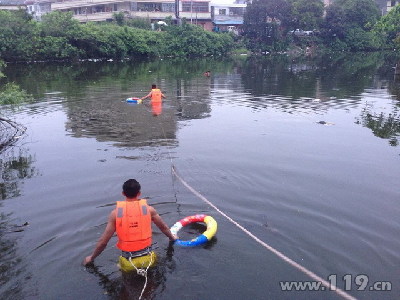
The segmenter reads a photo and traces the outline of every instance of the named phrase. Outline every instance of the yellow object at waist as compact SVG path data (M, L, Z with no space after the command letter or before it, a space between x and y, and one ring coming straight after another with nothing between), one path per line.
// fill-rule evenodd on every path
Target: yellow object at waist
M153 267L156 263L157 261L157 257L156 253L153 251L147 255L131 258L130 260L122 256L119 257L119 268L124 272L131 272L136 270L135 267L139 269L146 269L149 265L149 267Z

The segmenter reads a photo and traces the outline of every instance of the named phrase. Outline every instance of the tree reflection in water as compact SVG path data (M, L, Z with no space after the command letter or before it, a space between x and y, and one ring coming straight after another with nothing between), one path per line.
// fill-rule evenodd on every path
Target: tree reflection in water
M387 115L383 112L377 113L371 111L372 109L371 107L367 107L362 110L361 115L362 122L358 121L356 123L360 123L365 127L370 128L375 136L385 139L389 139L389 144L392 146L399 146L400 124L400 117L397 106L393 112Z
M12 218L12 214L7 214L3 212L0 215L0 293L3 299L21 299L26 298L22 294L22 287L25 281L29 280L30 276L26 269L26 264L23 259L17 255L17 247L19 235L23 232L28 223L18 225L12 223L16 222ZM29 154L27 150L19 148L17 152L15 148L11 148L0 153L0 167L1 175L0 190L1 200L5 200L19 196L21 193L21 184L23 179L30 178L38 174L37 170L33 165L35 160L33 156ZM3 202L0 202L0 206L2 206Z
M31 178L38 174L37 169L32 165L35 159L32 155L28 154L26 149L19 149L17 153L15 153L15 148L14 148L7 151L3 152L0 158L0 167L1 175L0 190L1 200L15 197L20 196L21 192L20 187L22 180L25 179Z

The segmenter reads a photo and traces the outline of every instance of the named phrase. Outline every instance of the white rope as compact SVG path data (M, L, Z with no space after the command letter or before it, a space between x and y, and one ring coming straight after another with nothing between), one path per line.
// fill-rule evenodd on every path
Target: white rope
M175 175L182 183L185 187L189 189L192 193L212 207L219 213L240 229L257 242L292 266L299 270L310 277L316 281L321 282L321 284L330 290L334 291L340 296L348 300L356 300L356 298L350 295L336 286L325 280L311 271L302 266L268 244L261 240L256 236L237 222L230 217L193 188L176 172L175 166L172 165L172 171Z
M138 268L135 265L132 261L132 257L129 257L129 261L131 264L136 270L137 274L142 276L145 277L145 283L140 295L138 299L141 300L142 297L147 285L148 280L147 273L147 272L153 261L153 251L151 251L150 254L150 262L146 269L142 268ZM142 266L143 268L144 261L142 264Z
M257 242L270 251L289 264L310 277L316 281L321 282L321 284L330 290L333 291L343 298L349 300L356 300L356 298L350 295L341 289L322 278L313 272L302 266L285 255L260 239L226 214L202 195L193 188L178 174L174 165L172 157L170 152L168 148L168 153L171 164L172 172L181 182L190 191L199 198L212 207L219 213L240 229ZM167 139L166 134L163 127L160 121L160 127L163 133L165 139Z

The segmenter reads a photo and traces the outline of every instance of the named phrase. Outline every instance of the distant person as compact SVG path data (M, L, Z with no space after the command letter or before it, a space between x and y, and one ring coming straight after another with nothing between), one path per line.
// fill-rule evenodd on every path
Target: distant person
M143 100L149 98L151 98L151 100L153 103L156 102L162 102L162 98L166 98L164 94L162 93L160 89L159 90L155 84L153 84L152 87L151 92L150 90L149 94L142 98L140 99Z
M126 197L124 201L117 201L117 207L110 213L107 225L102 235L98 241L92 254L86 257L83 261L83 266L94 262L95 258L101 254L106 247L109 241L116 231L118 239L116 246L122 251L119 262L121 270L129 272L135 269L154 265L156 261L156 256L151 247L152 243L152 234L151 221L172 241L175 241L178 237L172 234L169 228L153 207L147 204L146 199L138 199L141 195L141 185L134 179L129 179L123 185L122 190L122 194Z
M211 76L211 72L210 71L206 71L206 73L205 71L203 75L207 77L210 77Z

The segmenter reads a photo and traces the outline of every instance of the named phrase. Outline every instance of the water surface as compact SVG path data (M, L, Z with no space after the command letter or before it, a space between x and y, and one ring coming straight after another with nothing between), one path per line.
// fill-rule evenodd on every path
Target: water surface
M329 57L312 60L291 60L286 57L257 59L136 62L123 63L111 62L103 63L12 65L6 70L7 80L16 82L34 96L36 101L15 111L1 110L28 128L26 135L15 148L1 154L2 180L1 184L0 255L1 299L137 299L144 284L142 278L122 278L115 263L118 254L113 237L102 255L96 259L95 268L87 269L79 264L90 253L104 228L115 201L121 200L121 185L127 178L136 178L141 182L143 194L169 225L188 215L203 213L213 216L218 222L218 234L209 244L196 248L170 247L166 237L155 228L159 265L149 275L149 282L144 299L340 299L333 292L282 292L278 281L305 281L310 279L255 242L183 186L171 173L172 164L189 184L222 210L265 242L323 278L336 274L338 287L345 288L342 276L366 274L370 280L367 290L374 281L391 281L392 291L359 291L353 281L349 294L361 299L398 299L400 295L399 278L400 192L398 186L400 155L399 139L400 125L400 83L393 76L394 59L375 54L360 55ZM160 115L148 104L130 105L122 101L130 96L139 97L146 95L152 83L156 83L167 96ZM195 225L181 234L186 237L198 235L205 228ZM212 70L210 79L202 75L204 70Z

